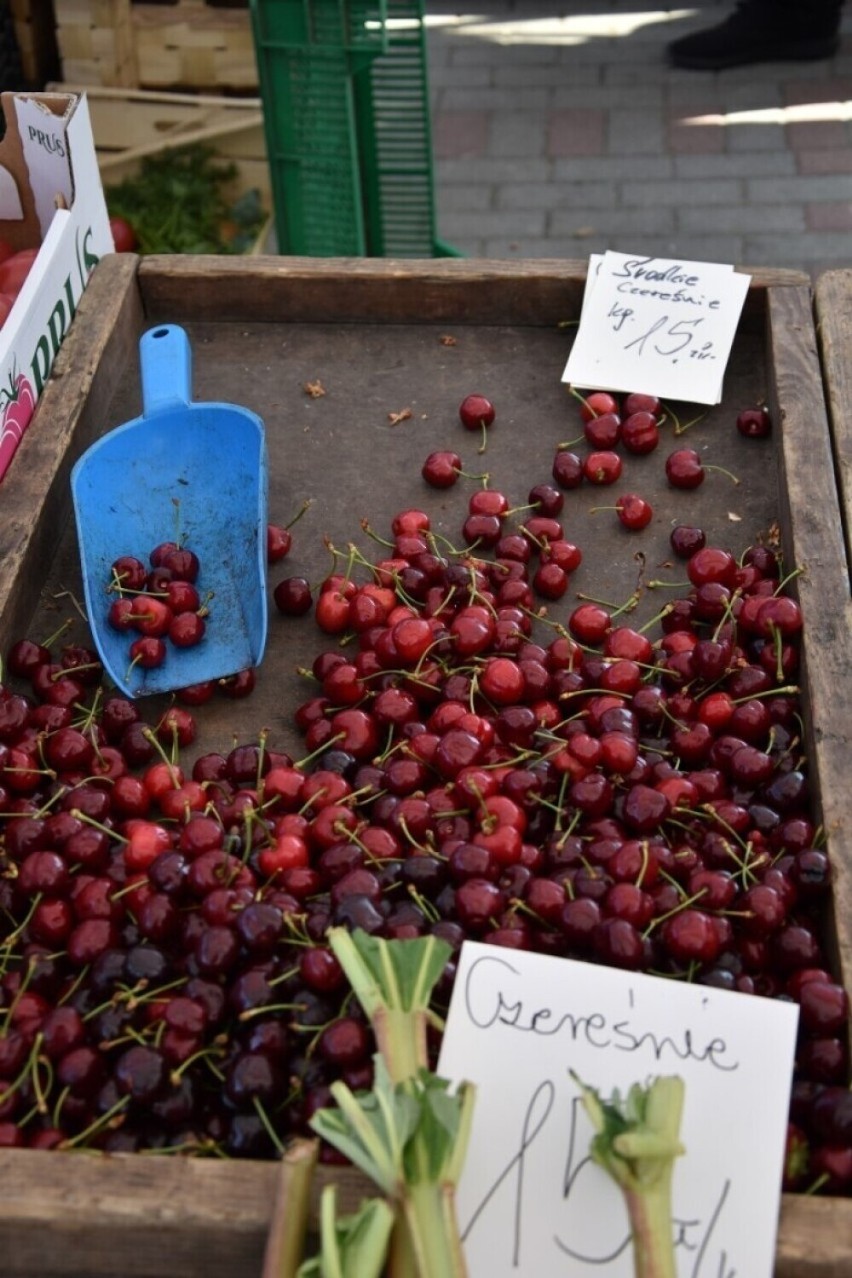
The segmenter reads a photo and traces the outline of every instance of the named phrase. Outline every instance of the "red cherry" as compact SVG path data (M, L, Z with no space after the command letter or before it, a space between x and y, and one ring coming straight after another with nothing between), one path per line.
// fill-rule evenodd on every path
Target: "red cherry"
M483 426L487 427L493 423L496 414L494 406L489 399L480 394L472 394L465 397L459 407L459 413L460 419L465 428L472 431L477 431Z
M432 487L438 489L445 489L455 484L462 470L462 461L459 455L451 450L441 450L430 453L424 462L421 471L422 477Z
M621 417L615 412L609 412L586 420L584 427L584 434L587 441L593 448L600 450L613 449L621 439L622 431Z
M588 481L597 485L608 485L614 483L620 478L622 471L622 461L619 455L611 451L604 450L590 453L586 458L583 464L583 474Z
M132 663L146 669L152 669L161 666L166 659L167 654L166 645L159 637L145 635L137 639L130 645L129 652Z
M601 391L593 391L585 397L581 397L580 412L581 419L586 422L605 414L619 414L619 405L614 396L607 392Z
M696 450L688 448L682 448L671 453L666 460L665 465L666 478L671 486L681 489L694 489L701 485L705 477L705 473L702 459Z
M138 591L144 588L147 576L147 570L144 564L136 557L129 555L125 555L118 558L112 563L110 571L110 583L116 588L123 591Z
M653 516L653 510L649 502L637 494L630 493L624 495L617 500L616 507L618 517L623 526L632 531L640 530L646 527L650 523Z
M169 639L176 647L183 648L193 647L201 641L204 636L206 628L206 623L203 617L197 612L187 612L180 613L172 619L168 632Z
M267 563L272 564L278 562L288 554L292 545L292 535L287 528L274 524L268 524L266 541L267 555Z
M746 438L764 438L770 434L772 426L770 414L766 406L744 409L737 415L736 422L737 431Z
M310 610L313 600L310 586L306 578L296 576L282 579L274 588L273 597L276 607L284 616L302 616Z
M563 450L556 450L552 467L552 477L561 488L569 490L581 486L584 477L583 463L580 457L574 452Z
M640 411L635 411L622 422L621 443L627 451L636 455L646 455L653 451L659 444L659 430L656 416L650 412Z
M638 412L650 413L657 421L663 417L663 406L661 400L656 396L643 393L632 392L626 395L621 408L625 418Z
M698 550L703 549L706 543L706 536L703 530L695 526L687 525L678 525L671 530L670 537L670 544L674 552L679 558L688 559Z

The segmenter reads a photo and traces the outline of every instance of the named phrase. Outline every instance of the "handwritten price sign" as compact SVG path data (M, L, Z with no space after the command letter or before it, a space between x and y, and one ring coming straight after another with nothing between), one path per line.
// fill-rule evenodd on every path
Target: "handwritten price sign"
M591 257L579 327L562 379L577 387L641 392L690 402L713 404L721 401L723 378L750 279L727 265L675 261L610 252Z
M588 1155L592 1129L570 1071L605 1096L661 1075L680 1075L686 1086L681 1136L686 1152L675 1164L673 1191L674 1239L679 1278L771 1278L798 1011L793 1004L535 954L468 942L463 945L438 1070L453 1082L472 1081L477 1086L473 1129L457 1200L470 1278L631 1278L634 1272L627 1215L620 1192Z

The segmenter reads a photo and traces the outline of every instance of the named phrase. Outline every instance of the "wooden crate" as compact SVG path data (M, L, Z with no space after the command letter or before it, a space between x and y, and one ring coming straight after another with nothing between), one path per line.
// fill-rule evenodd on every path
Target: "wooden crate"
M92 85L160 88L204 89L211 91L257 92L258 81L254 45L248 8L218 8L199 0L180 0L175 4L137 4L127 0L54 0L57 36L63 79Z
M211 146L221 158L237 167L234 195L257 189L264 209L272 210L271 181L264 133L262 104L259 98L232 98L213 95L175 93L61 83L50 84L51 91L86 93L101 176L105 188L136 175L143 157L157 154L170 147L199 143Z
M455 536L468 493L427 493L419 476L420 459L460 429L448 409L472 389L491 393L500 410L486 453L494 483L522 501L531 483L547 477L555 445L573 429L577 413L558 381L567 351L563 325L578 318L585 280L584 262L387 261L280 258L122 258L106 258L95 270L33 422L4 481L0 539L0 653L22 634L49 634L79 584L68 480L71 464L100 433L139 412L138 336L153 323L184 325L196 352L195 398L243 403L265 419L270 447L270 519L287 522L306 496L316 499L301 521L287 570L316 580L330 568L323 533L339 546L358 538L363 515L383 534L397 509L426 503L437 532ZM712 442L714 460L739 470L737 490L706 484L678 507L715 542L747 546L777 517L805 619L803 655L809 756L816 814L824 821L834 862L833 927L838 971L847 989L852 988L852 859L844 836L852 818L848 670L852 620L848 563L807 278L794 272L755 272L725 382L725 401L689 430L695 447ZM139 1155L100 1156L7 1150L0 1153L4 1189L0 1231L3 1278L171 1278L171 1273L248 1276L257 1273L272 1210L274 1166L246 1161L207 1164ZM311 620L273 617L269 647L248 702L212 701L200 717L199 751L255 739L262 726L281 749L301 749L290 712L306 696L299 668L326 644ZM839 1278L852 1272L852 1200L784 1196L775 1278ZM596 524L593 571L586 585L611 563L607 598L625 598L635 585L636 566L619 530ZM187 1258L210 1224L197 1188L205 1177L222 1182L233 1212L197 1264ZM659 510L643 548L654 565L669 557L665 484L653 488L654 465L643 469L643 490ZM734 411L766 396L776 426L755 451L732 430ZM156 1222L169 1221L182 1268L146 1250L138 1216L151 1211L151 1196L162 1203ZM357 1176L328 1170L317 1178L339 1180L350 1200L365 1188ZM635 618L658 611L659 599L649 590ZM326 395L306 396L305 383L322 380ZM388 415L407 407L412 416L393 425ZM134 1185L145 1205L133 1211Z

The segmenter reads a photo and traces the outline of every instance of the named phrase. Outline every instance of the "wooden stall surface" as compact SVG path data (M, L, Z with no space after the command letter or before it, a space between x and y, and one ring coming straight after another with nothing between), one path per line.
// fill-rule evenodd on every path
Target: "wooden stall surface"
M577 434L577 409L559 380L584 289L585 263L452 260L420 263L366 260L139 258L104 259L93 275L31 426L0 492L0 652L23 634L46 633L69 611L80 579L70 518L69 468L96 436L139 412L138 338L151 324L182 323L193 345L195 398L240 403L264 417L270 446L270 519L286 523L308 499L287 567L269 580L298 572L315 581L332 567L326 541L372 549L362 518L383 536L395 511L425 504L438 534L456 538L468 491L429 492L420 478L421 462L432 448L454 446L520 503L533 483L547 479L556 444ZM660 478L661 462L638 458L642 486L658 513L643 547L649 572L667 561L670 521L686 517L706 528L708 540L745 548L777 519L805 618L804 671L809 756L816 809L825 825L834 861L833 926L838 971L847 989L852 988L852 860L843 839L851 818L848 656L852 630L848 557L807 279L795 272L755 272L727 374L723 402L690 428L689 443L739 475L736 487L720 474L680 503ZM258 1274L276 1199L276 1164L11 1150L1 1152L0 1253L4 1278L161 1278ZM300 669L325 645L311 620L276 617L272 609L268 651L249 701L217 703L203 719L201 750L269 730L271 743L299 752L291 711L307 695ZM852 1200L784 1196L775 1278L839 1278L852 1272ZM585 497L565 504L587 552L575 585L624 599L644 580L636 623L662 606L626 536L606 514L589 515ZM471 390L491 395L499 409L483 458L458 424L456 406ZM737 409L766 397L776 426L769 441L743 441L732 427ZM365 1187L356 1175L325 1169L316 1180L333 1175L354 1202Z

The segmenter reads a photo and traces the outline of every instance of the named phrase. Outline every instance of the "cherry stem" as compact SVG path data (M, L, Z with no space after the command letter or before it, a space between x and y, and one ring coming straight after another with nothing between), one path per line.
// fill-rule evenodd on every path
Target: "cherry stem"
M108 1110L82 1131L62 1141L58 1148L64 1150L71 1149L81 1145L107 1126L115 1126L120 1125L118 1120L131 1101L128 1095L122 1097Z
M294 763L293 767L303 771L306 766L316 758L320 756L334 745L345 738L346 733L342 732L332 737L326 742L323 743L310 753Z
M667 410L674 423L673 433L676 437L681 435L692 426L700 422L707 415L706 412L702 413L685 423L681 423L676 413L668 405Z
M278 1154L283 1158L286 1154L286 1149L274 1127L259 1097L255 1096L253 1099L253 1106L270 1139L275 1147Z
M73 620L69 618L65 620L55 632L42 642L42 646L50 650L58 640L73 624Z
M587 398L573 385L569 384L568 388L569 394L578 400L591 414L595 418L599 416L594 409Z
M704 464L704 469L707 471L714 471L719 472L725 475L731 480L733 484L738 486L741 482L739 478L730 471L723 467L713 464Z
M637 633L644 634L672 612L673 604L666 604L662 609L643 625L637 629Z
M311 499L305 499L294 517L284 526L287 531L296 524L306 512L312 504Z

